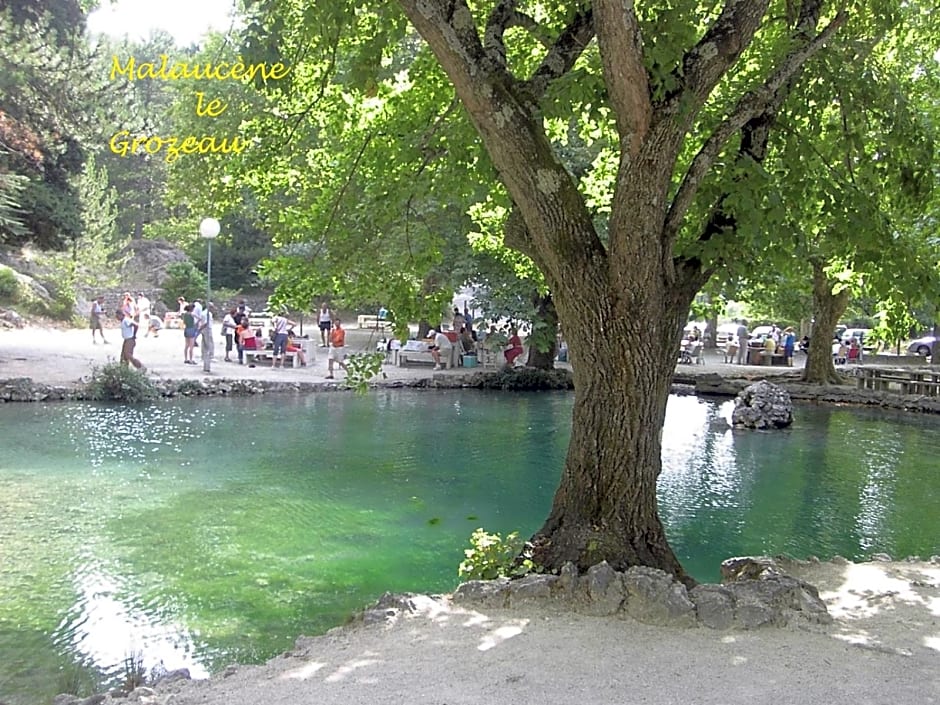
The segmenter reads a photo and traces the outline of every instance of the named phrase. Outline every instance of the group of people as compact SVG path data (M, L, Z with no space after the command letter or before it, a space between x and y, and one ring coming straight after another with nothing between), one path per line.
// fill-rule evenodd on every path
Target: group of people
M239 364L245 364L244 350L262 350L269 346L274 368L283 367L287 353L295 354L301 366L307 366L306 352L293 335L296 324L283 313L272 317L268 345L261 328L252 328L250 321L250 309L243 300L238 305L228 310L222 320L221 331L225 341L225 362L235 362L234 352ZM476 355L483 350L500 351L507 366L512 366L524 350L517 327L497 330L495 323L487 329L482 321L478 330L474 330L472 317L465 304L463 311L454 306L452 324L455 336L433 329L427 333L428 346L437 370L442 368L445 358L457 345L464 354ZM141 328L157 337L163 326L162 318L153 314L151 302L142 291L135 297L126 291L114 316L120 321L123 341L121 363L143 369L143 365L134 355L137 336ZM183 328L183 364L196 365L195 350L200 347L198 340L202 335L202 355L205 369L215 350L211 333L215 308L211 302L204 306L199 300L189 302L181 295L177 300L179 317ZM333 379L335 367L346 371L345 330L327 303L323 302L316 313L322 347L329 347L327 379ZM90 317L93 345L99 335L103 344L107 344L103 323L105 317L104 296L98 296L92 303Z
M505 364L511 368L524 350L517 328L513 326L503 331L498 331L495 324L486 329L485 322L481 321L479 330L474 330L469 312L465 306L463 313L456 305L453 310L452 329L457 338L454 342L444 331L432 329L427 333L428 349L435 363L434 370L441 370L445 358L458 343L463 355L476 355L483 350L492 351L501 349Z
M850 362L857 363L862 363L864 354L862 345L858 338L853 336L848 342L835 336L832 342L832 354L834 364L846 364Z
M125 366L132 365L143 372L147 370L135 356L136 341L139 330L142 324L147 324L147 336L152 329L151 320L151 305L150 301L143 292L139 292L136 298L129 292L124 292L119 305L115 310L115 318L119 323L122 339L122 345L120 357L120 363ZM104 334L103 322L106 315L104 295L100 295L92 302L89 320L93 344L97 344L96 334L101 337L102 344L108 344Z
M207 373L211 371L211 362L214 356L214 348L213 327L216 308L212 302L208 302L204 307L198 299L190 303L183 297L178 297L179 310L178 314L183 323L184 341L184 364L199 364L193 359L195 348L201 347L201 355L203 363L203 370ZM230 348L226 353L226 360L230 361ZM201 337L201 346L196 341ZM244 313L247 317L247 308Z
M787 366L793 366L793 357L796 345L795 333L793 327L779 328L775 323L771 326L770 330L762 340L751 340L746 320L742 319L738 323L736 335L728 339L726 350L726 360L732 360L736 357L737 364L741 365L748 364L748 358L749 350L759 349L764 359L770 364L774 355L782 355Z

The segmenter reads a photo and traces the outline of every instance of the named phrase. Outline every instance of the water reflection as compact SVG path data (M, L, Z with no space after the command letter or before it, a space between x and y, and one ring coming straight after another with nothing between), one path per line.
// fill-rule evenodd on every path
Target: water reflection
M71 414L63 420L69 443L74 450L76 461L85 462L97 469L110 460L146 462L154 453L169 452L184 455L188 446L202 438L218 425L217 414L211 409L182 411L175 407L164 405L143 406L99 405L75 405Z
M150 673L155 666L169 664L179 668L189 668L193 677L206 677L209 671L194 657L195 647L189 629L174 617L168 604L141 603L142 592L132 577L107 570L99 557L83 556L72 577L76 600L52 633L52 642L58 650L75 654L80 662L99 665L107 679L119 679L124 673L124 664L130 661Z

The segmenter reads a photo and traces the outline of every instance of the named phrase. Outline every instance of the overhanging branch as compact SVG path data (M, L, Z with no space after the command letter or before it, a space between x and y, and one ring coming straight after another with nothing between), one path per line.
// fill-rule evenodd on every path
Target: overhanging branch
M790 82L807 61L820 50L832 36L847 21L847 15L841 10L824 30L795 48L761 86L745 94L731 112L706 141L694 158L681 183L667 215L663 232L664 240L670 247L706 173L710 170L727 141L749 122L764 114L775 114L790 93Z

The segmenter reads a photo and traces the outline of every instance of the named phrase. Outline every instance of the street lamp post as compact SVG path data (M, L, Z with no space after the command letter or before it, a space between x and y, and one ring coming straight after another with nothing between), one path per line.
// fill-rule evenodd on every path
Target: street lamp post
M220 231L220 222L214 218L204 218L201 222L199 228L200 235L207 241L208 250L207 255L207 293L205 305L205 311L207 324L207 330L203 334L203 348L202 353L204 364L204 372L211 373L211 360L214 350L211 328L208 327L211 323L210 303L211 299L211 264L212 242L218 235Z

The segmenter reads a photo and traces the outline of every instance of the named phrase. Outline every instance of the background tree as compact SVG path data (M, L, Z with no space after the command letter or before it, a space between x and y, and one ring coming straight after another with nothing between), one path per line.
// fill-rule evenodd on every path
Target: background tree
M123 65L132 56L139 62L153 61L159 63L161 54L167 54L177 61L186 61L193 53L176 47L173 38L165 32L157 31L142 43L126 40L117 42L101 36L95 49L95 73L108 80L107 114L97 144L98 160L106 167L110 181L119 195L118 232L135 239L144 237L146 228L152 224L165 222L172 215L180 215L169 208L167 191L168 165L163 153L151 155L142 150L128 155L111 150L110 140L117 133L125 130L133 136L158 136L179 135L179 127L171 108L182 89L174 82L149 79L131 81L121 76L110 79L114 57Z
M25 2L0 4L0 42L5 48L0 58L0 173L18 175L16 190L4 189L4 197L16 207L18 225L13 227L0 226L0 242L15 244L31 242L42 248L62 248L81 234L81 206L74 179L81 173L84 156L81 139L88 134L93 116L88 108L94 104L95 89L89 71L89 62L84 43L84 17L78 4L71 0L52 4Z

